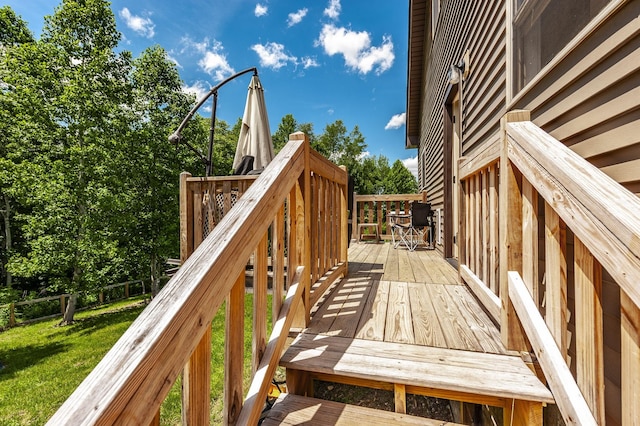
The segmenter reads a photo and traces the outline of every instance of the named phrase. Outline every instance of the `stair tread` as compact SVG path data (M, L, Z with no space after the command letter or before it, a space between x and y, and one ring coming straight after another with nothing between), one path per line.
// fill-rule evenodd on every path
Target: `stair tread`
M403 414L318 399L289 394L281 394L277 401L269 411L262 424L263 426L286 425L316 424L321 425L359 425L366 423L371 426L380 425L425 425L429 426L444 425L456 425L456 424L439 420L435 420Z
M527 366L519 356L476 352L385 342L303 333L292 344L281 358L280 365L290 369L370 380L465 393L548 403L555 403L551 393Z

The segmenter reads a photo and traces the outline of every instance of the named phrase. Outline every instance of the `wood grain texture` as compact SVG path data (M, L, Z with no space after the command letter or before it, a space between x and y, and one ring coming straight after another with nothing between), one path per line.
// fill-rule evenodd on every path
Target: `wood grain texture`
M294 369L403 384L419 387L430 387L473 394L494 396L542 402L553 402L553 397L518 356L490 354L387 342L376 342L358 339L348 339L332 336L322 336L302 335L300 339L296 340L285 353L281 360L281 365L289 369Z

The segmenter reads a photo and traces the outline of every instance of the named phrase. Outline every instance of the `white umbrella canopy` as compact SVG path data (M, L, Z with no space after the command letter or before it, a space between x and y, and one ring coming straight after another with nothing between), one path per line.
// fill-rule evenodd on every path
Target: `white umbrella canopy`
M233 164L233 169L236 170L245 156L254 156L253 170L258 170L267 166L273 159L274 153L267 112L264 97L264 90L257 75L254 74L248 88L248 94L242 121L242 126L239 137Z

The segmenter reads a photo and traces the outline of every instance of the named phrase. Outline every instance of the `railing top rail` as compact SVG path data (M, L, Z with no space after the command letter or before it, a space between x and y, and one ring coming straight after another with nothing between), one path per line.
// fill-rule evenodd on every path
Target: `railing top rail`
M233 175L231 176L220 176L198 177L188 177L186 181L190 183L193 182L220 182L229 181L233 182L236 181L240 181L247 180L245 181L253 180L257 179L260 175Z
M304 169L305 141L295 140L289 142L203 243L194 252L162 291L140 315L102 360L50 420L48 424L111 424L124 422L140 424L146 423L156 412L240 273L253 249L262 237L280 206Z
M543 197L557 212L566 224L587 247L635 303L640 306L640 258L640 198L625 189L604 173L568 148L530 121L510 123L506 124L509 158Z
M396 194L362 195L358 194L354 195L354 200L358 202L367 201L403 201L407 200L414 201L420 201L427 197L425 197L424 193L419 193L417 194Z

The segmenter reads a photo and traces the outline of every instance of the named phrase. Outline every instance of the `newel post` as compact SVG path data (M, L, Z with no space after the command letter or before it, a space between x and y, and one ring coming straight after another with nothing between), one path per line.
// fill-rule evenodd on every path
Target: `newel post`
M211 338L211 331L209 327L194 350L183 370L182 385L182 416L183 424L192 425L208 424L209 420L210 380ZM182 265L194 251L194 212L193 193L187 184L191 174L183 171L180 176L180 260ZM157 415L152 424L157 420Z
M508 271L516 271L522 276L523 269L522 260L523 251L522 222L522 175L512 164L509 158L509 145L507 133L507 126L508 122L527 121L531 120L529 111L512 111L504 115L501 121L502 144L500 158L499 214L500 232L500 276L501 322L500 320L502 342L508 350L529 351L527 340L509 296Z
M304 140L304 170L293 189L290 198L290 208L295 213L291 215L291 228L290 243L289 258L289 273L296 270L298 266L305 266L305 274L300 278L300 282L304 289L303 294L303 304L298 307L292 327L305 328L310 322L310 291L311 239L311 223L309 219L311 215L311 192L310 145L307 135L302 132L297 132L290 135L289 140Z
M345 271L348 271L348 247L349 243L348 224L348 211L351 206L348 205L348 171L345 165L339 167L347 173L347 182L343 185L340 186L340 230L339 257L340 255L339 261L344 262Z

